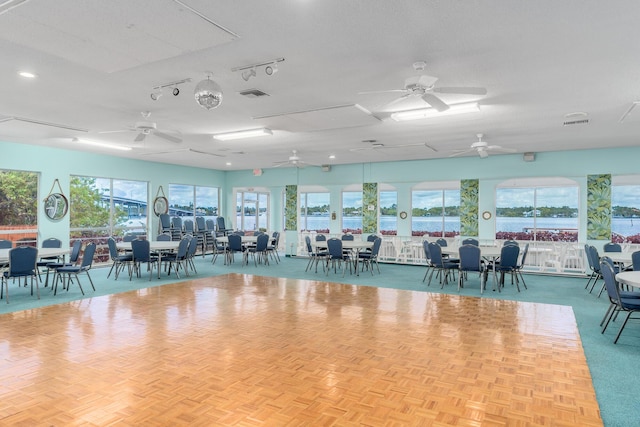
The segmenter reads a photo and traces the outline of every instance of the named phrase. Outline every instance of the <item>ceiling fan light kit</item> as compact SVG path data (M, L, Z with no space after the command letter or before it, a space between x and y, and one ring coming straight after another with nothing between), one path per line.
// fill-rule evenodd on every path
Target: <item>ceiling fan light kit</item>
M440 112L434 108L427 108L410 110L395 112L391 114L391 118L395 121L407 121L427 118L453 115L477 112L481 111L478 103L476 102L466 103L450 105L448 110Z
M257 128L259 129L254 129L217 134L213 135L213 139L223 141L256 137L272 135L273 133L270 129L266 128Z

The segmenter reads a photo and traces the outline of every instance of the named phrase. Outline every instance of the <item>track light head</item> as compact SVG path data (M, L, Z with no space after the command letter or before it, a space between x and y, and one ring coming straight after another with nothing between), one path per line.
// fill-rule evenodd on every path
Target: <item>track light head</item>
M178 96L180 92L179 88L175 87L172 91L172 92L174 96Z
M248 81L251 77L255 77L256 76L256 72L255 68L251 68L242 72L242 78L246 81Z
M278 72L278 68L276 63L275 62L271 64L270 64L265 67L265 72L268 76L272 76L274 74Z
M152 92L150 96L152 100L157 101L162 95L163 94L161 90L156 91Z

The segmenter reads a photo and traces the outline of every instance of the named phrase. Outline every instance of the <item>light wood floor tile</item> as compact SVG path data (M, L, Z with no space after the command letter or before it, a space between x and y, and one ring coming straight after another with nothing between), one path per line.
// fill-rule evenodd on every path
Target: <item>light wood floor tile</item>
M0 319L0 425L90 425L201 426L224 425L251 426L407 426L603 426L572 309L568 307L289 279L230 274L2 315Z

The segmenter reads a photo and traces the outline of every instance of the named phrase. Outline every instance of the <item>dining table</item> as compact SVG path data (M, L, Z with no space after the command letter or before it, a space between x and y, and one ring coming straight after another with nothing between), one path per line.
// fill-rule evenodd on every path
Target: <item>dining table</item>
M162 257L163 253L176 251L181 241L149 241L150 245L150 251L157 253L158 257L158 278L160 278L160 267L159 267L162 263ZM117 249L120 251L131 251L132 249L131 242L127 242L121 241L116 244Z
M342 246L343 250L349 250L354 251L354 268L357 276L359 276L358 265L358 255L361 250L366 249L371 249L374 243L373 241L353 240L342 240ZM319 241L312 241L311 244L314 250L323 249L327 249L327 240L321 240Z
M491 264L495 265L496 262L501 255L502 246L489 245L485 246L481 244L479 247L481 251L481 257ZM445 246L441 248L442 255L454 256L459 257L459 246ZM493 270L493 288L494 292L497 289L501 293L501 289L500 285L496 286L497 282L497 275L495 267Z
M48 258L60 257L64 257L71 252L71 248L38 248L37 259ZM0 249L0 274L2 274L6 271L8 271L9 265L9 251L14 248L7 248L5 249ZM48 284L48 279L49 275L47 271L45 286L45 288Z
M618 282L625 285L636 288L640 288L640 271L624 271L624 272L617 273L615 277Z

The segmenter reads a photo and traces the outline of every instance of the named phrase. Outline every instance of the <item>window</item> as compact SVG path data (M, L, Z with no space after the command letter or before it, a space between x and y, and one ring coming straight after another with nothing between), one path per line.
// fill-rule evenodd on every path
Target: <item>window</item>
M300 230L315 231L319 233L328 233L330 222L330 193L326 192L304 192L300 194Z
M247 231L256 231L258 230L267 231L269 222L269 194L265 192L261 192L237 191L236 218L236 228Z
M433 237L453 237L460 234L460 221L459 214L460 196L459 183L451 184L438 184L434 183L430 185L458 185L457 189L414 189L412 192L412 236L418 236L425 235Z
M143 235L147 234L148 190L148 183L143 181L133 181L82 176L72 176L70 183L70 216L71 238L121 236L128 233Z
M342 233L362 234L362 197L363 199L362 191L344 191L342 194Z
M6 170L0 170L0 239L10 240L14 242L36 242L37 237L38 183L38 173L30 172Z
M561 178L518 180L518 182L507 182L500 185L496 190L496 239L505 239L547 241L563 241L576 242L578 238L578 209L579 189L577 184L569 179Z
M379 220L379 229L381 234L386 235L397 235L398 218L397 205L397 191L379 191L379 198L380 213Z
M640 243L640 176L614 176L612 179L611 204L612 208L612 216L611 223L612 241L620 243L625 242Z
M218 215L219 205L219 188L213 187L173 184L169 184L169 215L174 216L181 216L183 220L190 219L195 223L195 217L198 216L204 217L205 221L208 219L216 219Z

